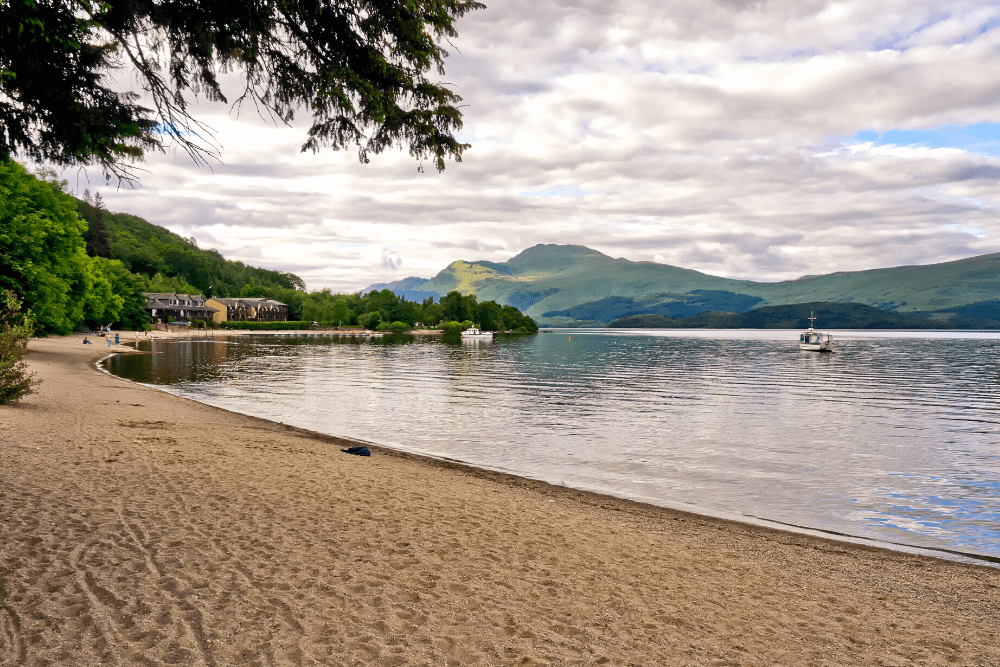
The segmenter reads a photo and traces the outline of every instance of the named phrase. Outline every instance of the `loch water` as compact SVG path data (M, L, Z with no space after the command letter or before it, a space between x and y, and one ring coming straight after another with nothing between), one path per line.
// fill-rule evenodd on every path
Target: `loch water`
M833 332L839 347L828 355L797 350L798 331L674 331L557 330L532 336L498 337L495 341L467 343L407 335L372 338L261 336L164 339L139 344L154 354L112 356L103 363L111 373L212 405L314 430L630 499L726 517L759 520L911 548L1000 559L1000 334L967 332Z

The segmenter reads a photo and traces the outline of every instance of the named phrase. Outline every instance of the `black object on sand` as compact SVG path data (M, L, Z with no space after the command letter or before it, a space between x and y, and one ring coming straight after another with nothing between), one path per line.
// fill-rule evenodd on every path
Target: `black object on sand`
M360 456L372 456L370 451L367 447L359 446L354 446L349 448L340 450L343 452Z

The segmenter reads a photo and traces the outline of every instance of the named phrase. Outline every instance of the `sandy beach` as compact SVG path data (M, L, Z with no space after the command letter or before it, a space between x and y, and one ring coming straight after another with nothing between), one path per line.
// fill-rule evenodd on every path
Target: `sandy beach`
M672 511L376 448L369 459L340 453L350 442L220 410L114 378L94 368L109 351L103 338L85 346L80 335L33 340L28 362L43 384L21 404L0 407L0 665L205 665L908 665L1000 665L1000 570L861 546Z

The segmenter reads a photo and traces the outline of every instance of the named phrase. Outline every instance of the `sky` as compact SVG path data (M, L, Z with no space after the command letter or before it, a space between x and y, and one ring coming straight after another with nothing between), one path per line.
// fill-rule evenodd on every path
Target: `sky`
M96 170L66 172L71 188L99 190L111 210L133 213L247 264L296 273L313 289L347 292L409 276L431 277L455 259L503 261L538 243L582 244L615 257L675 265L725 277L769 281L830 272L947 261L1000 251L1000 57L1000 3L923 0L771 0L627 0L486 0L487 7L459 20L443 78L463 97L465 159L440 173L395 149L360 164L356 151L300 153L310 118L303 113L288 127L260 119L253 110L199 102L194 115L214 128L223 152L211 169L195 165L182 151L149 157L137 189L107 187Z

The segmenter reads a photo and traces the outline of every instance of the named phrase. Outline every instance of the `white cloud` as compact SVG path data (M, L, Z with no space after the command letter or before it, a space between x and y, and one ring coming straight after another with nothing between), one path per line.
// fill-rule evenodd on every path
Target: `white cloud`
M726 276L773 280L811 273L940 261L1000 250L1000 223L994 220L1000 160L951 148L869 144L849 141L861 130L922 129L1000 121L998 7L980 2L729 0L535 2L504 0L464 18L444 76L466 100L463 139L474 145L461 164L450 163L444 174L421 173L406 152L388 152L361 166L353 153L300 154L309 118L299 117L291 127L274 127L244 109L239 116L220 105L199 104L203 120L216 129L224 160L211 171L197 168L182 154L151 157L139 191L100 189L111 208L140 215L242 261L300 274L312 289L351 290L413 274L429 277L456 258L504 260L534 243L578 243L633 260L655 260Z

